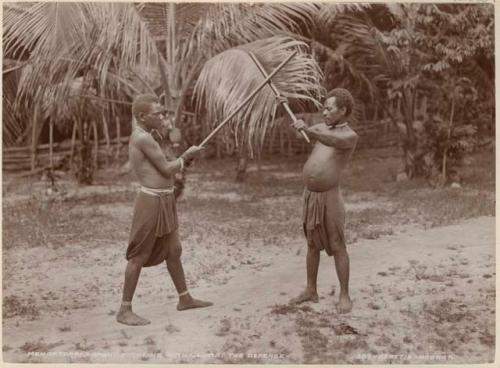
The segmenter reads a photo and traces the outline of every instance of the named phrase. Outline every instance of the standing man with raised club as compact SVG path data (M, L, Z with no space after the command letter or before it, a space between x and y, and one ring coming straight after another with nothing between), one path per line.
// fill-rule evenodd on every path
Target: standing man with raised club
M349 258L346 248L344 232L345 218L345 211L343 199L340 190L340 185L342 173L355 149L359 136L348 126L347 119L354 109L354 100L349 91L341 88L336 88L327 93L323 111L324 122L308 127L303 120L297 120L293 125L295 129L304 131L312 140L316 140L313 150L303 168L303 178L305 186L303 197L303 227L308 247L306 260L307 276L307 287L297 298L291 299L291 303L300 303L308 301L318 302L317 280L320 258L320 251L325 250L328 255L334 257L336 271L340 284L340 293L338 303L336 307L338 313L348 313L352 308L352 302L349 293Z
M188 291L181 259L182 248L179 238L176 205L173 187L175 174L182 171L183 167L195 158L203 148L199 146L192 146L178 158L168 161L157 142L151 134L154 130L158 131L162 128L164 111L155 95L139 95L133 102L132 111L138 125L131 134L129 144L129 157L132 168L139 181L141 188L136 198L133 218L128 247L126 253L127 262L121 307L116 317L118 322L128 325L145 325L151 323L147 319L140 317L132 311L132 300L142 268L153 266L165 262L179 296L177 310L183 310L210 306L213 303L194 299Z

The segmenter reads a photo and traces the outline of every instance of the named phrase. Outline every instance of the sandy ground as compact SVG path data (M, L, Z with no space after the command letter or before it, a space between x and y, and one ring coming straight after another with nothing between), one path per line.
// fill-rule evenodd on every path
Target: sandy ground
M150 326L128 327L115 322L115 314L120 302L127 232L133 203L97 206L98 213L114 223L119 235L116 241L77 238L66 247L22 246L9 248L3 252L3 298L10 298L11 311L3 321L3 360L7 362L116 363L311 363L330 364L353 363L485 363L493 361L495 348L495 218L489 217L475 218L450 226L427 229L409 224L388 235L371 240L359 239L349 245L351 261L351 293L355 307L349 315L338 315L335 311L338 289L332 258L322 256L319 278L320 301L293 307L287 302L305 287L305 244L299 230L280 240L217 238L203 222L196 224L201 231L183 233L183 261L192 295L215 302L213 308L176 312L177 296L164 266L143 269L134 304L134 311L153 321ZM204 188L205 197L221 196L230 201L252 200L240 196L229 187L223 192L211 191L207 183ZM372 206L380 206L380 201L356 201L352 195L346 206L351 213ZM286 203L300 209L300 199L295 197L266 198L269 206L281 206ZM188 190L180 207L181 234L184 227L182 209L194 194ZM245 218L234 218L232 224L245 225ZM298 216L291 215L299 228Z

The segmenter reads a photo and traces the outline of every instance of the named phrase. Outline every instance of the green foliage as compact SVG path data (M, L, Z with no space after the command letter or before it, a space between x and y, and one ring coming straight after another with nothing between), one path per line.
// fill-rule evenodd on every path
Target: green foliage
M434 4L408 3L400 4L372 5L354 9L336 9L332 6L323 8L332 15L317 22L316 28L305 33L325 74L324 86L328 89L338 85L349 88L364 106L365 114L370 111L373 120L389 118L401 129L403 154L406 171L409 177L428 176L429 170L425 163L431 161L435 172L441 171L447 160L454 166L466 155L476 147L476 142L483 136L491 135L494 127L494 36L493 4ZM464 78L469 81L468 89L476 95L473 102L467 102L454 91L457 83ZM475 126L475 133L463 134L460 126ZM416 126L421 126L425 134L416 131Z
M381 36L389 57L398 61L393 64L400 65L393 73L393 77L389 84L388 100L398 102L402 111L396 111L396 120L402 121L405 127L404 145L406 170L411 176L427 176L434 177L442 171L441 183L445 181L448 173L455 172L462 158L476 149L478 124L493 124L491 111L494 107L494 91L492 83L485 77L485 73L476 73L482 69L477 61L477 57L492 56L493 36L493 8L487 4L452 5L406 4L392 8L399 10L399 18L395 28ZM483 98L482 103L488 113L479 119L470 112L477 109L479 92ZM423 99L427 102L426 111L421 111L420 106ZM423 130L418 132L415 126L420 124ZM423 125L418 121L423 119Z
M425 177L432 180L437 180L443 169L443 158L446 151L448 166L446 169L447 173L455 173L462 163L463 159L469 154L473 153L477 145L476 132L476 127L471 124L465 124L454 128L450 138L447 138L449 123L441 119L439 115L435 115L425 122L418 121L414 121L414 127L418 141L413 158L416 172L416 176Z
M423 120L413 120L412 125L415 141L414 148L411 153L412 165L415 171L415 175L428 178L435 183L445 184L448 174L453 173L453 181L459 180L456 174L464 158L475 150L478 142L477 135L477 127L474 120L467 119L466 112L478 102L478 92L472 85L472 81L466 78L462 78L457 81L443 81L440 86L439 98L440 104L432 104L431 114L418 117ZM403 129L403 140L409 147L408 136L405 130L406 126L400 125ZM449 98L451 106L447 104ZM443 116L449 114L447 118Z

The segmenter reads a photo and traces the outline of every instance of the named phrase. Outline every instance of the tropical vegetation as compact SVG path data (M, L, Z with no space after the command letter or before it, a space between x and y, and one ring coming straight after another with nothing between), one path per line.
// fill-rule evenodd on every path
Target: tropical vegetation
M358 102L355 118L367 124L372 121L387 120L401 132L402 158L406 175L411 178L424 176L444 185L450 174L456 173L464 158L494 136L494 4L407 4L260 3L79 3L40 2L36 3L4 3L3 57L3 145L36 144L43 122L70 132L72 128L80 143L76 172L80 182L92 182L91 135L101 131L108 137L117 119L124 124L124 132L130 125L130 102L137 93L156 93L171 113L173 122L181 124L185 111L196 111L199 117L194 123L211 128L228 114L258 82L255 67L248 57L248 52L254 53L269 73L294 49L300 53L272 80L296 110L316 111L324 90L337 86L349 87ZM274 117L282 112L270 90L266 89L220 133L227 140L234 141L243 155L250 155L262 149L263 139L274 123Z

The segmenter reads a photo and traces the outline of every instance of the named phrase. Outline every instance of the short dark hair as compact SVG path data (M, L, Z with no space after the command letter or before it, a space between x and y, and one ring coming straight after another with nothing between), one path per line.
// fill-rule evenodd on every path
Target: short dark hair
M331 97L335 97L336 104L337 108L341 108L346 107L346 117L350 116L354 108L354 99L350 92L343 88L336 88L329 91L326 96L325 100Z
M132 107L132 112L135 118L138 119L138 114L143 113L148 114L151 110L152 105L159 102L159 100L157 96L150 94L144 94L136 97L133 102Z

